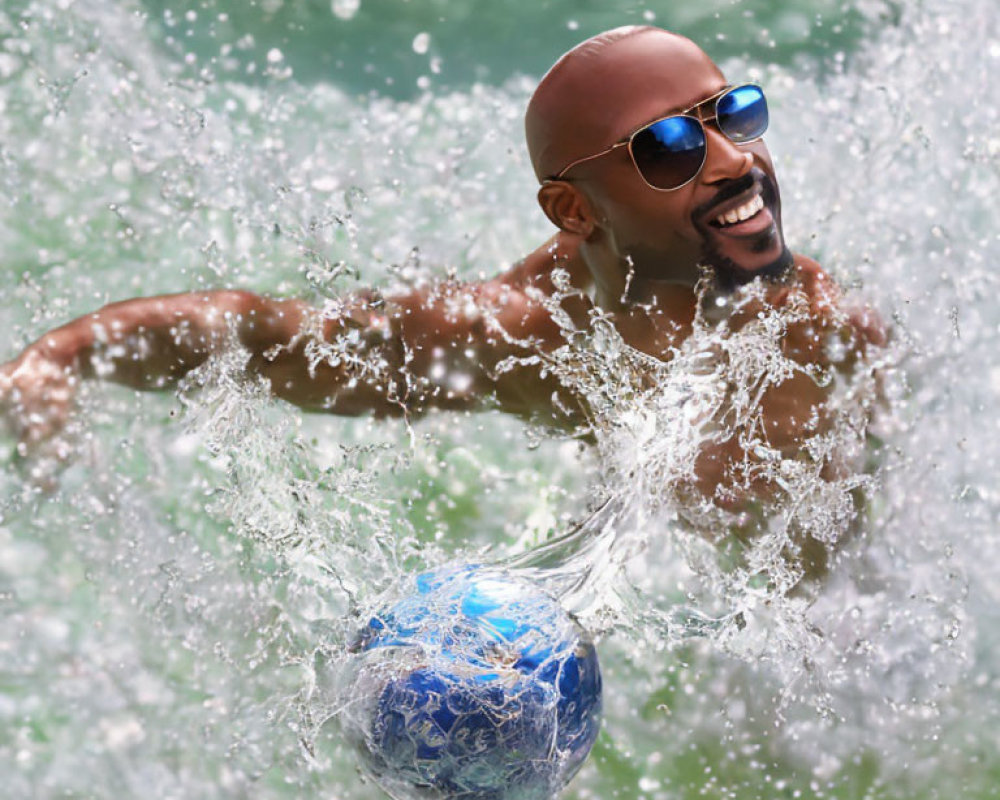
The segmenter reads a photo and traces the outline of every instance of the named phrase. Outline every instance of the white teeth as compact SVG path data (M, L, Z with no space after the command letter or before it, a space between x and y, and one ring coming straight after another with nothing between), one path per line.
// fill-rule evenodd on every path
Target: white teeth
M764 208L764 203L763 198L758 194L742 206L720 215L716 218L716 222L721 226L731 224L751 218Z

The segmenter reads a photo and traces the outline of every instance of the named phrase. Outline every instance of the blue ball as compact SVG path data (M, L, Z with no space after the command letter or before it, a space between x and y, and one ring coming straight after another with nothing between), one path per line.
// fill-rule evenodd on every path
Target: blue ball
M494 568L466 566L443 569L417 577L415 591L371 619L352 648L358 653L343 726L358 747L365 766L379 784L396 798L460 798L471 800L546 800L554 796L580 768L597 738L601 713L601 679L596 650L584 630L551 598L533 583Z

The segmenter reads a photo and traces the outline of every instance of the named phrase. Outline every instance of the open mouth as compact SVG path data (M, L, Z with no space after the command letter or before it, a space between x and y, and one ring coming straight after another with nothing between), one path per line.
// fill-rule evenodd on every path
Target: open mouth
M776 194L767 175L755 166L749 173L739 178L725 183L710 201L696 208L693 214L695 224L706 235L711 233L727 237L754 237L765 233L776 224Z
M707 221L709 227L728 235L749 236L761 233L774 224L774 218L765 200L762 188L756 184L751 191L729 202L720 210L713 209Z
M750 200L737 207L720 214L710 223L717 227L724 228L752 218L762 210L764 209L765 204L761 194L756 194Z

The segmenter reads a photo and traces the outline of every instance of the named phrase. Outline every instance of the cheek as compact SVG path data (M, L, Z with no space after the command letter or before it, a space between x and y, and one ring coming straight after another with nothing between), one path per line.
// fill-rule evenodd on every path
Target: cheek
M691 194L683 189L673 192L657 192L644 185L633 187L626 193L606 195L603 206L608 223L616 232L621 242L662 242L670 238L693 239L699 237L690 219Z

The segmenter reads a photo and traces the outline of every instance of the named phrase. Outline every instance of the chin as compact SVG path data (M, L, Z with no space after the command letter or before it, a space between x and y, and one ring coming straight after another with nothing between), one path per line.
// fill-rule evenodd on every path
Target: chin
M766 280L776 280L785 276L793 268L794 258L780 233L767 237L768 241L762 243L760 248L751 248L755 252L748 253L746 257L731 257L718 252L705 252L704 263L711 268L715 275L718 286L724 290L732 290L759 278ZM777 237L777 243L771 240Z

